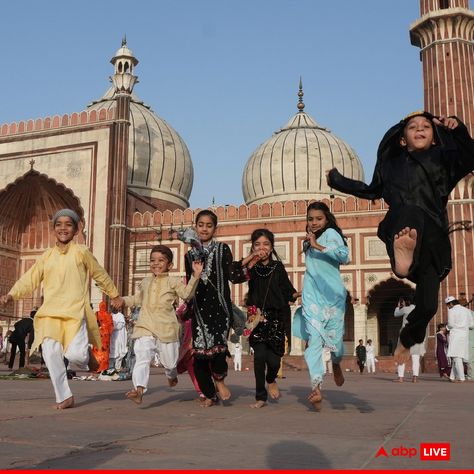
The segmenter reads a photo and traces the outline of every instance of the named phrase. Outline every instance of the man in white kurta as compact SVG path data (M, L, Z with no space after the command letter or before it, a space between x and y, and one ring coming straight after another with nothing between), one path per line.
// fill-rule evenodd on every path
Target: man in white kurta
M425 336L424 342L410 346L410 353L412 364L412 381L417 383L420 369L420 358L426 354L426 341L427 337ZM394 311L394 317L403 317L401 329L402 330L406 324L408 315L415 309L415 305L411 303L410 299L406 298L401 298L398 305ZM397 364L398 379L394 380L396 382L404 382L405 364Z
M452 296L448 296L445 301L448 308L448 320L447 327L449 331L449 339L447 356L452 358L452 368L450 376L450 380L453 382L457 380L464 382L465 380L463 361L469 362L469 329L474 327L474 319L470 310L461 305L457 299Z
M234 365L234 370L237 371L241 371L242 357L242 345L238 342L237 342L234 347L234 353L233 357Z
M120 371L122 367L122 363L123 359L127 353L127 334L125 317L122 313L114 309L112 312L113 327L113 331L111 335L110 348L110 359L109 368L118 371Z

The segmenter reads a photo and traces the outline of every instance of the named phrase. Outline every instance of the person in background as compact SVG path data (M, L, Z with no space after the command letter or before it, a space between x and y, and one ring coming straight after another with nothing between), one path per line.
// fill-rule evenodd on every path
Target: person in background
M412 363L412 382L416 383L418 380L420 368L420 358L423 357L426 351L426 343L427 333L423 342L414 345L410 347L410 355ZM406 297L407 298L400 298L397 306L394 311L394 317L403 317L400 333L407 323L407 319L415 307L410 298ZM397 363L397 370L398 378L393 381L400 383L404 381L404 377L406 365L405 363Z
M26 347L31 348L34 340L34 334L33 319L36 313L36 310L32 310L29 317L22 318L14 324L14 329L9 338L11 345L10 360L8 365L9 369L13 369L17 348L20 354L19 368L25 367ZM28 343L25 341L28 336Z
M238 341L234 346L234 353L233 357L234 365L234 370L237 371L241 371L242 369L242 346Z
M451 368L447 355L448 341L446 323L441 323L437 325L436 342L436 355L437 361L440 377L450 380L449 379Z
M366 359L367 371L370 375L370 373L374 373L375 375L375 348L372 343L372 342L371 338L367 340L366 349Z
M364 371L364 369L366 362L367 352L362 339L360 339L358 345L355 350L357 359L357 364L359 368L359 374L362 375Z
M450 382L465 382L465 375L463 361L469 361L469 329L474 327L474 319L471 311L461 305L457 299L452 296L448 296L445 300L448 310L448 319L447 328L449 331L449 340L447 356L451 357L452 363L450 378Z
M324 365L325 373L333 374L332 366L331 353L330 349L328 347L324 347L323 350L323 361Z
M127 353L127 331L125 318L123 313L118 310L112 309L113 331L111 335L110 348L110 354L109 369L119 371L122 369L122 362Z

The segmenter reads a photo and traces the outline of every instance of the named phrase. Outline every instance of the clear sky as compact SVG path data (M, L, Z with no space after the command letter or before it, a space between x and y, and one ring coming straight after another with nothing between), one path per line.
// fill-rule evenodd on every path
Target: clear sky
M245 164L253 152L296 113L299 77L303 77L305 112L352 146L363 163L367 181L372 175L378 143L387 128L410 112L423 107L422 69L418 49L409 43L409 26L420 17L418 0L144 0L128 1L84 0L80 2L22 0L1 3L0 26L2 55L0 123L81 111L92 101L101 97L110 85L108 77L114 72L110 61L126 33L128 45L140 62L134 71L140 80L133 91L183 137L190 151L195 173L193 189L190 199L191 207L208 207L215 198L215 204L242 204L241 180Z

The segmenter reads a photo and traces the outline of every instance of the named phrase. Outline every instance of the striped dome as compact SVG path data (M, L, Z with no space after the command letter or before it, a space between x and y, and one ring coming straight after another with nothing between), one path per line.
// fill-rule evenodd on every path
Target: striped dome
M247 162L243 175L242 184L243 193L246 204L306 199L306 200L327 198L331 194L341 194L327 186L325 171L335 167L345 176L358 180L364 180L363 168L359 159L355 152L348 144L326 129L317 124L313 118L303 111L304 105L301 100L302 93L300 88L300 101L298 105L299 111L282 129L277 132L268 140L258 147Z
M185 143L178 133L164 120L158 116L132 92L130 108L131 122L129 134L129 162L128 185L129 189L142 196L156 200L164 200L182 208L188 207L193 183L193 167L189 152ZM112 86L99 101L93 102L87 110L109 109L115 107L114 89Z

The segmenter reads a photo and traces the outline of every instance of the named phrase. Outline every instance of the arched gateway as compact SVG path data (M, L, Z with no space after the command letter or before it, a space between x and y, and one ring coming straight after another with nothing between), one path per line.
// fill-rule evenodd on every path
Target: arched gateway
M398 280L394 278L390 278L375 286L368 294L367 319L368 337L379 343L379 355L391 355L396 346L399 333L401 327L402 319L394 317L394 310L398 303L400 297L409 297L413 300L414 289L402 280Z
M16 280L20 276L31 267L39 256L49 247L54 244L55 239L51 224L51 218L57 210L68 207L75 210L81 218L80 230L77 237L77 242L85 244L84 225L84 212L78 199L70 189L43 174L32 169L0 191L0 266L3 270L0 293L4 294L9 290ZM38 289L32 298L20 301L14 311L15 318L28 313L32 307L40 304L42 290ZM10 309L0 307L0 318L12 313Z

